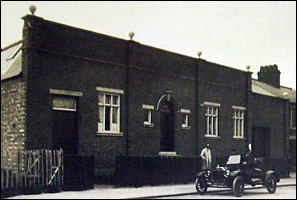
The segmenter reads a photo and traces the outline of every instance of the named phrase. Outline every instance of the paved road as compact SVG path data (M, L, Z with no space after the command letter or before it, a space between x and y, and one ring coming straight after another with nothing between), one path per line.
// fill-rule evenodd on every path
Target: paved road
M263 188L257 188L257 187L250 189L245 190L244 194L241 198L248 199L295 199L296 197L296 186L280 186L279 188L278 186L276 193L272 194L268 193L267 189ZM199 195L197 194L193 195L175 196L163 198L157 198L160 199L238 199L238 198L234 196L231 190L230 191L226 191L226 189L209 188L209 192L204 195Z

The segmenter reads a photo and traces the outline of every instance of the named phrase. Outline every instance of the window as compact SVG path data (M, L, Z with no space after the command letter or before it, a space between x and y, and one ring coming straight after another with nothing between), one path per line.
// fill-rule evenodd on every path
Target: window
M120 96L117 94L104 93L100 92L98 96L98 131L101 132L119 133L120 131Z
M150 105L143 105L142 107L144 110L144 120L143 118L144 122L144 126L152 127L154 126L152 122L152 111L154 110L154 106Z
M76 100L75 98L60 96L55 96L53 99L53 110L70 111L76 111Z
M219 108L220 104L214 103L204 102L204 105L206 105L206 115L205 113L206 119L206 123L207 121L206 127L207 125L206 135L204 136L209 137L218 137L218 118Z
M291 124L290 122L291 128L296 128L296 108L291 108L291 116L290 114L291 121L290 119Z
M182 113L182 128L185 129L190 128L189 122L189 118L190 110L186 109L182 109L181 108L180 113Z
M236 106L233 106L234 112L234 117L233 115L234 123L233 138L244 138L244 116L245 108Z

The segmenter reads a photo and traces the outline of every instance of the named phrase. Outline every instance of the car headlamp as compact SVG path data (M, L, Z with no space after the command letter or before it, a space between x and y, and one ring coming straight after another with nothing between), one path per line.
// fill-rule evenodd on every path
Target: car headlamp
M210 171L208 171L210 170L206 171L205 176L208 177L210 176Z
M228 177L230 174L230 170L226 170L224 173L224 177Z

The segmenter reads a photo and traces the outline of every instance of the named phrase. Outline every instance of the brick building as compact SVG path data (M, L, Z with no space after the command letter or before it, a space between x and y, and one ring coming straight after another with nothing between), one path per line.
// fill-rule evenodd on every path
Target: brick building
M281 152L290 160L292 167L296 166L296 91L291 88L285 87L280 85L280 72L276 64L270 66L262 66L258 74L258 80L252 80L253 98L253 126L259 128L256 131L262 132L262 138L257 138L261 141L268 140L270 144L266 145L263 149L259 148L260 152L268 156L274 154L279 156ZM270 136L278 136L273 138ZM281 140L278 138L284 138Z
M263 80L252 80L251 72L243 71L204 60L186 56L144 45L132 40L125 40L52 22L33 15L23 16L24 23L22 40L6 48L1 50L1 148L33 149L40 148L63 148L66 154L86 154L95 156L95 175L112 175L115 170L115 161L117 156L150 156L175 155L189 157L198 157L206 142L211 145L214 157L222 157L234 152L244 154L248 144L252 144L254 152L260 152L264 149L256 141L260 140L267 145L267 153L260 156L278 159L287 159L289 127L289 101L279 96L265 94L269 92L259 87ZM264 138L257 139L257 136L266 131L269 135L269 141Z

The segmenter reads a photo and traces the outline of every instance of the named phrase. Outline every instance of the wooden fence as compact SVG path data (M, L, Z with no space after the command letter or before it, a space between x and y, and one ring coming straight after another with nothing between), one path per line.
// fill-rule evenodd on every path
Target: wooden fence
M43 149L39 150L23 150L19 152L15 153L14 163L8 164L1 166L1 198L3 193L10 191L10 193L18 194L25 193L32 190L32 193L36 193L36 191L42 192L46 192L47 188L56 188L59 190L61 190L63 183L63 173L64 169L63 160L63 150L51 150ZM5 155L11 155L9 152Z

